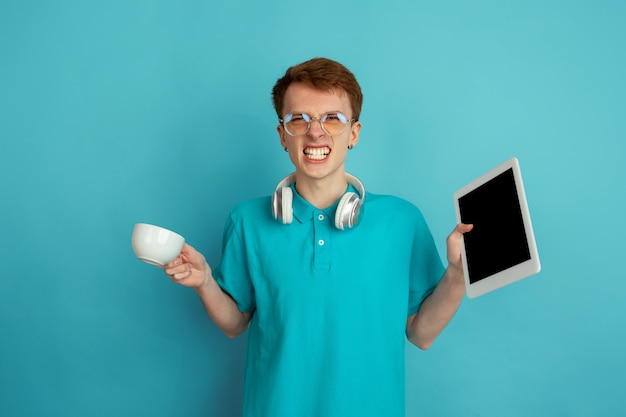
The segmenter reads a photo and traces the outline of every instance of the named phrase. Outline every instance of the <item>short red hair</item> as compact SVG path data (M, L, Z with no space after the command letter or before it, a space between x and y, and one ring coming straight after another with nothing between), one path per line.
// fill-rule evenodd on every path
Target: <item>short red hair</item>
M343 65L338 62L325 58L314 58L289 68L282 78L278 79L272 90L272 99L275 110L279 119L283 117L283 110L285 93L290 84L296 82L304 83L312 87L320 90L342 92L347 95L351 104L353 114L351 117L358 121L360 115L363 99L361 88L355 76Z

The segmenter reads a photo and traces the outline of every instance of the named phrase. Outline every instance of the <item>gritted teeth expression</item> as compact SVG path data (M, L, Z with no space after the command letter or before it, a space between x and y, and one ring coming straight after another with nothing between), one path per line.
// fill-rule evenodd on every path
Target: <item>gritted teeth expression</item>
M326 158L330 152L330 148L326 147L318 147L314 148L308 147L303 151L307 158L317 160L321 160Z

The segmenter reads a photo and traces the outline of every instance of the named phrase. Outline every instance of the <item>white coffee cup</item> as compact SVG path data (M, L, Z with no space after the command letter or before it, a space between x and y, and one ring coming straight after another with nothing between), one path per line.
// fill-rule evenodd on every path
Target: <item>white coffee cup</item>
M180 253L184 244L185 240L182 236L170 230L155 225L139 223L134 226L131 243L134 252L138 259L156 266L163 266L175 259Z

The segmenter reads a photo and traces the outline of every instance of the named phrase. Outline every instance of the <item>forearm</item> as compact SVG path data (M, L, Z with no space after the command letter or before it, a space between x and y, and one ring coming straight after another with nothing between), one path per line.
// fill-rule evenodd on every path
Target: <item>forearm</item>
M203 285L195 289L201 300L207 313L218 327L230 338L236 337L247 329L251 314L240 312L234 300L220 288L209 270Z
M456 312L464 296L465 290L463 272L455 267L449 266L446 270L440 282L435 289L433 293L424 300L419 311L408 319L406 332L409 340L421 349L428 349L437 337L450 321Z

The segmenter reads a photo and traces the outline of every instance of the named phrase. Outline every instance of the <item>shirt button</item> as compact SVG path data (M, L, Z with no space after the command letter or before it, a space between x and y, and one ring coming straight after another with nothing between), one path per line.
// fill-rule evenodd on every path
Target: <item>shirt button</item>
M325 243L323 239L321 239L318 241L318 245L320 246L323 246Z
M318 216L318 220L322 221L325 218L323 214L319 214Z

